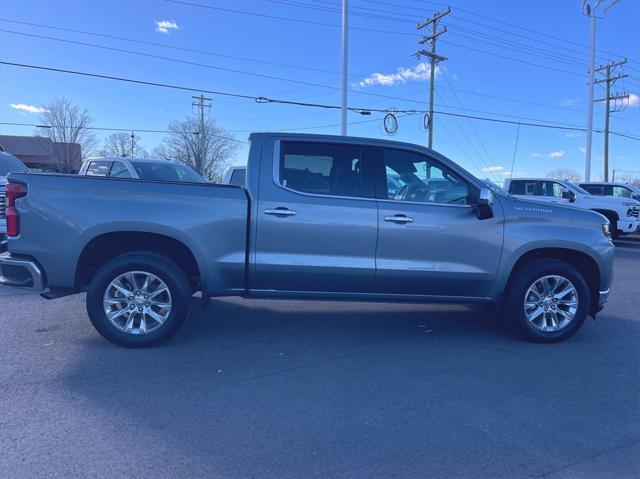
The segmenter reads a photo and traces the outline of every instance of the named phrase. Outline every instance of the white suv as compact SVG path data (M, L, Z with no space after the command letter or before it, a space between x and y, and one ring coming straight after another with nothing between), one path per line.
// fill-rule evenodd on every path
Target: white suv
M510 194L519 197L560 204L596 211L606 217L611 222L611 233L614 238L623 233L634 233L638 227L638 218L640 211L640 203L630 198L621 198L610 196L599 196L593 195L581 187L566 180L531 178L506 179L504 187Z

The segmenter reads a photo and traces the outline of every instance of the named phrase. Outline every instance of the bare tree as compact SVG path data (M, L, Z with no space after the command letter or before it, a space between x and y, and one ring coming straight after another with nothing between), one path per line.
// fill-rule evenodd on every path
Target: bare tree
M36 134L62 144L58 149L59 170L66 173L75 171L83 159L91 155L96 145L96 138L91 128L92 120L86 109L82 109L64 97L59 97L54 99L46 106L41 114L41 122L45 127L38 130ZM80 145L79 150L74 144Z
M239 145L229 133L217 125L214 119L209 118L205 121L203 133L199 131L200 127L199 120L193 117L188 117L183 120L172 122L169 126L169 133L162 141L159 147L154 150L154 155L163 158L174 158L182 161L198 172L206 179L216 182L220 182L231 157Z
M551 171L547 173L546 177L552 179L565 179L574 182L578 181L582 181L583 177L576 171L572 169L564 168L560 168Z
M104 140L104 147L101 153L102 156L127 157L132 157L144 158L148 156L148 154L146 150L140 143L141 138L134 134L133 139L131 135L123 132L118 132L110 135Z

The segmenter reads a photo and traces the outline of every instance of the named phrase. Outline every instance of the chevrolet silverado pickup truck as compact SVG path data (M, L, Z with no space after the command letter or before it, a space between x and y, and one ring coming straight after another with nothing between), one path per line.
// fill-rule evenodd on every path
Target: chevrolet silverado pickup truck
M0 283L34 289L49 299L86 290L87 315L99 333L114 343L129 347L153 346L173 336L186 319L193 295L200 291L204 305L210 297L231 296L279 298L416 302L484 303L500 312L515 333L531 341L554 342L568 338L603 307L611 288L613 252L608 219L595 212L512 197L498 188L492 189L449 159L422 146L374 139L283 133L256 133L251 135L245 186L38 174L11 174L7 188L8 252L0 257Z

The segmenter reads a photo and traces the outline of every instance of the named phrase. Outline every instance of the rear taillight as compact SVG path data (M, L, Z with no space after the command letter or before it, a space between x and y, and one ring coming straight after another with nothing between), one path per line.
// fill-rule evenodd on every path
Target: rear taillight
M25 184L17 183L8 183L6 186L6 200L7 204L6 213L6 218L7 236L12 237L18 236L20 233L20 216L18 211L15 207L15 200L27 195L27 187Z

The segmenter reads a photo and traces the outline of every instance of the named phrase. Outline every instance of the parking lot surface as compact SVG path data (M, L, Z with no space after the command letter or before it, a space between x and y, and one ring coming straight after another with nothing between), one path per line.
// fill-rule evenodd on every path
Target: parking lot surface
M615 478L637 477L640 472L640 236L620 240L616 253L614 286L606 309L566 343L546 345L520 342L495 326L474 307L464 306L243 300L236 298L215 300L205 312L196 306L181 333L166 345L149 350L127 350L106 342L92 329L84 309L84 294L47 302L35 295L0 288L0 477L164 477L255 478L357 477L372 478L483 477Z

